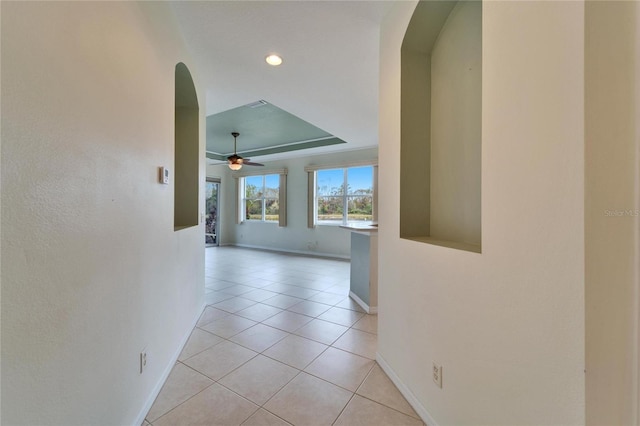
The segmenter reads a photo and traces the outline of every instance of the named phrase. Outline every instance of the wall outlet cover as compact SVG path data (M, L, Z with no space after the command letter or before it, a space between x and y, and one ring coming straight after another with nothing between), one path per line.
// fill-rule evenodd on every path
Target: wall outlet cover
M432 378L435 384L440 388L442 388L442 366L441 366L435 362L433 362L432 365Z

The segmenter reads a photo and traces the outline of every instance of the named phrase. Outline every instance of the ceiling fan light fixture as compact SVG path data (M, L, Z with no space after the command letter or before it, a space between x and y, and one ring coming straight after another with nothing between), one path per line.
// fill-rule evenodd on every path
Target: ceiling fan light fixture
M237 154L237 138L239 135L239 133L235 131L231 133L234 139L234 154L228 157L227 156L228 165L231 170L236 171L241 169L243 165L258 166L264 166L263 164L252 162L247 157L246 159L242 157Z
M269 65L273 66L277 66L281 65L283 61L281 57L279 55L273 54L269 54L271 55L266 56L265 60Z

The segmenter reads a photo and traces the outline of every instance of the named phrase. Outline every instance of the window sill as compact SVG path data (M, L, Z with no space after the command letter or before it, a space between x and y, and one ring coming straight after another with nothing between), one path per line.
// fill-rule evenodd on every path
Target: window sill
M251 223L256 224L254 223L263 224L273 224L277 225L280 223L277 221L270 221L252 220L244 220L240 223L242 224Z
M345 223L341 222L337 222L331 223L327 222L323 223L316 223L315 226L320 226L343 227L377 227L377 224L373 222L357 221L353 221Z

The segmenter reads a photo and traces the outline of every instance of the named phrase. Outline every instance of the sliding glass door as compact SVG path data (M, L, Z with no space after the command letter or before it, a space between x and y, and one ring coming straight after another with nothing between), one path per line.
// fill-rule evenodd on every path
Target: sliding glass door
M206 184L205 201L206 214L205 233L205 242L206 246L219 246L219 223L218 219L219 203L219 191L220 181L215 179L207 178Z

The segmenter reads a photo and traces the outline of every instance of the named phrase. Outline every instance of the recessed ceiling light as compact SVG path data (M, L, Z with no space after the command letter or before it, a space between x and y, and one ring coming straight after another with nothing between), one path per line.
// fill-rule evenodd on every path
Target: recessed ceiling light
M269 65L276 66L280 65L283 62L281 57L275 54L271 54L266 57L265 60Z

